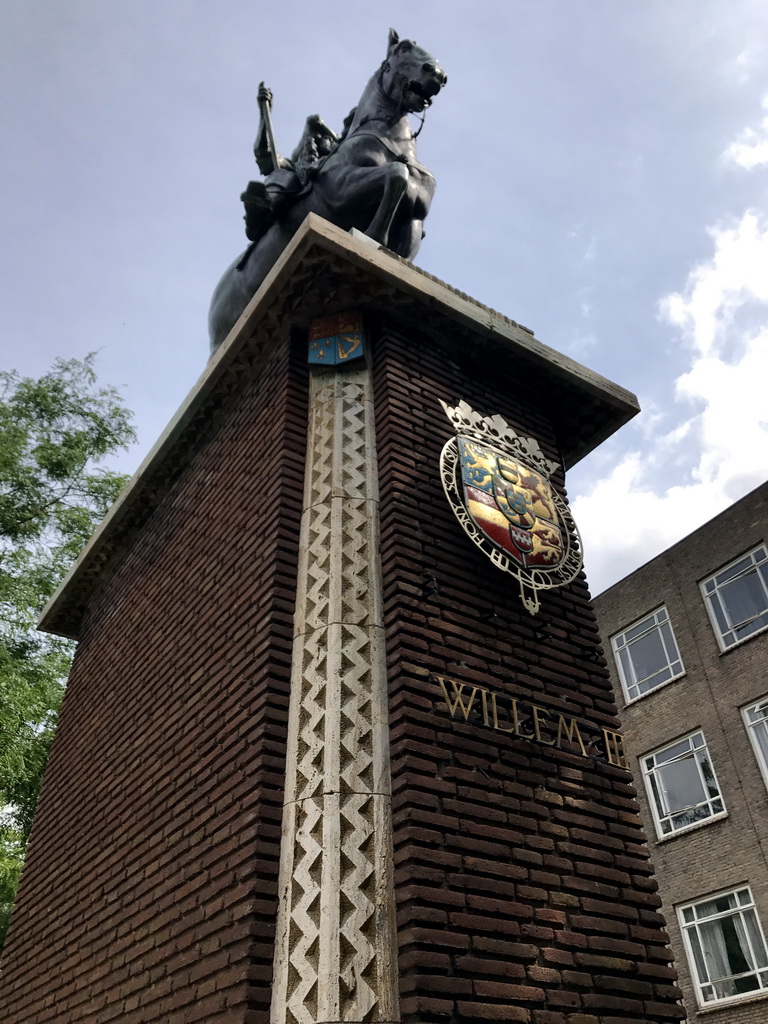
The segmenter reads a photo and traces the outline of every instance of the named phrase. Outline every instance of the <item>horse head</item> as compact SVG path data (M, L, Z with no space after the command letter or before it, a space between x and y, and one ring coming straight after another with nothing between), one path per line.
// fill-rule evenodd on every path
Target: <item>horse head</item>
M387 56L381 67L380 80L382 91L396 101L401 113L414 113L424 111L431 103L433 98L447 82L447 76L435 58L413 41L409 40L400 40L398 33L391 29L389 36Z

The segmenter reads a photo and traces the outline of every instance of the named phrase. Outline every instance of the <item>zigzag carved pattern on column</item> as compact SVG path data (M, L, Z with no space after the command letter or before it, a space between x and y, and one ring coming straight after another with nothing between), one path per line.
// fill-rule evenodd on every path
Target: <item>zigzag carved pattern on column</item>
M377 524L378 508L373 426L367 369L313 376L310 401L310 433L304 501L295 632L283 840L272 1018L274 1024L316 1024L341 1021L391 1022L397 1020L396 951L391 900L391 818L387 759L385 675L383 658Z
M367 446L371 439L367 437L366 422L366 404L367 396L361 384L356 381L347 381L342 384L338 398L336 414L341 423L341 429L336 436L336 440L344 445L344 457L338 459L339 486L344 494L353 497L372 497L369 486L369 461L367 457Z
M291 895L291 911L288 936L291 951L286 997L292 1011L288 1019L305 1024L310 1024L317 1019L318 997L318 953L321 909L320 902L323 844L323 802L307 799L297 805L295 821L294 880Z

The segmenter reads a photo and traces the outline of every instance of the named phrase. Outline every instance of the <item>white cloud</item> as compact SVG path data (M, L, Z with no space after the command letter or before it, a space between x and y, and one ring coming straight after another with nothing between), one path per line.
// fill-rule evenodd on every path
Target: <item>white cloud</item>
M692 353L690 366L676 381L671 427L663 434L651 433L643 452L631 452L587 493L574 498L574 514L584 536L588 572L594 593L602 589L690 532L768 477L768 403L765 396L768 379L768 225L753 211L747 211L738 223L710 230L714 246L713 257L690 271L684 290L665 297L660 304L661 317L677 329ZM660 492L657 482L663 469L677 468L681 482ZM750 321L742 315L747 308L753 314ZM654 410L654 426L661 426Z
M591 318L593 311L592 297L594 290L593 286L585 286L577 290L577 297L579 301L579 311L583 318Z
M762 121L759 129L746 128L737 139L728 146L723 155L725 160L731 161L748 170L752 170L756 167L768 164L768 115ZM768 111L768 96L762 100L762 107Z
M597 339L594 333L588 330L584 331L574 330L567 342L566 349L571 356L576 359L585 359L595 348L597 344Z
M716 228L709 231L715 246L715 253L711 260L698 266L691 271L684 291L667 296L660 304L661 317L680 328L683 336L702 355L708 355L717 344L724 346L731 338L728 331L736 312L751 300L768 304L768 227L764 227L755 211L749 210L734 226Z
M726 74L740 84L745 85L751 80L753 71L756 67L759 67L759 51L753 46L748 46L741 50L730 66L726 66Z

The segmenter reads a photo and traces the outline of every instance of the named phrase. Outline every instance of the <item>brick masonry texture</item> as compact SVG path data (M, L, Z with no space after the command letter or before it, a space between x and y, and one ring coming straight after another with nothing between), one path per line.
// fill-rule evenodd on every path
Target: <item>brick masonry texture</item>
M676 1021L683 1015L630 775L620 768L450 718L434 677L437 673L470 685L479 684L615 729L619 722L584 578L564 588L543 593L540 613L532 618L521 604L515 579L499 570L468 540L447 503L438 474L440 451L454 430L438 402L463 399L484 415L501 414L518 433L537 438L546 456L559 460L543 390L527 390L524 369L506 364L501 353L454 349L449 338L422 340L415 331L383 327L375 354L376 415L381 492L381 539L390 688L395 860L403 1021L467 1022L497 1020L542 1024L608 1024ZM553 480L564 498L562 476Z
M725 803L728 816L658 842L644 785L638 785L642 817L645 821L676 962L690 1021L716 1021L720 1024L763 1024L768 1018L768 998L726 1004L700 1012L677 919L676 906L749 883L764 930L768 931L768 793L742 719L741 708L768 695L768 631L759 633L721 654L698 584L741 555L768 541L768 484L763 484L717 517L600 595L594 602L606 649L611 651L610 637L664 604L667 608L686 674L626 707L612 655L610 665L633 772L641 779L640 757L698 729L703 731Z
M133 1024L211 1022L250 1024L267 1021L270 997L296 565L306 436L306 373L303 343L294 352L283 338L256 383L247 381L218 418L115 572L93 597L67 691L4 960L0 1018L6 1024Z

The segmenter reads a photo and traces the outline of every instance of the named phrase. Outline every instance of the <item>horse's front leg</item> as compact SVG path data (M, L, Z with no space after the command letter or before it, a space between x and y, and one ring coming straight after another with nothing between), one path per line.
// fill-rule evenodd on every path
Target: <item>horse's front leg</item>
M388 245L390 230L399 205L408 187L409 175L408 168L404 163L394 162L384 165L386 171L384 187L377 211L364 233L382 245Z

